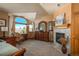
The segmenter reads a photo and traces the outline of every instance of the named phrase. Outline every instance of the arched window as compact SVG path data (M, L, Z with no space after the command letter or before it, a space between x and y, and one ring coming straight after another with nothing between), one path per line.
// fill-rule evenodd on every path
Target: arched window
M25 34L27 33L27 25L26 27L27 23L27 20L24 18L20 17L16 17L15 20L15 31L16 33Z

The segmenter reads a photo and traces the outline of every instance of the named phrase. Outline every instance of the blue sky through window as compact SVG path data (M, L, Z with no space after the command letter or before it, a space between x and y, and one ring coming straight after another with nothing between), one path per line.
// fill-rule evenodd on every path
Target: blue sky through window
M19 22L15 24L15 32L22 33L26 33L26 25L24 24L27 24L27 20L23 18L19 17L16 17L15 20L15 22ZM21 24L18 24L19 23Z
M26 19L20 17L16 17L15 20L15 22L22 23L26 24L27 23Z

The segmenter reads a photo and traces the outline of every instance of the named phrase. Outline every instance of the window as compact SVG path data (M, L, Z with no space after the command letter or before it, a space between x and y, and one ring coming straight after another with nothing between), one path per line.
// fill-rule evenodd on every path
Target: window
M27 21L25 18L17 17L15 19L15 32L18 33L23 34L27 33L26 29L27 31L27 25L26 27Z
M33 25L29 25L29 32L32 32L33 30Z
M33 23L29 25L29 32L33 32L35 30L34 27L35 26L33 22L31 22Z

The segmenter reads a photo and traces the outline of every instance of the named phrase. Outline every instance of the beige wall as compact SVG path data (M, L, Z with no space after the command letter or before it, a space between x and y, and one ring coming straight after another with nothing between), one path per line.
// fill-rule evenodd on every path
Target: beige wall
M54 19L57 17L55 16L61 15L59 14L65 13L65 19L67 23L71 23L71 4L66 4L61 7L56 11L52 14Z
M0 17L1 19L5 19L8 20L8 14L9 13L0 11Z
M35 22L35 28L37 28L39 23L42 21L44 21L48 22L53 20L53 16L48 15L46 16L35 19L34 24Z
M49 21L55 21L55 18L59 15L65 13L65 16L66 24L69 23L71 23L71 4L66 4L64 5L58 9L58 10L53 13L51 14L53 15L49 15L42 17L34 19L36 20L34 21L36 26L34 27L37 27L39 22L44 21L48 22Z

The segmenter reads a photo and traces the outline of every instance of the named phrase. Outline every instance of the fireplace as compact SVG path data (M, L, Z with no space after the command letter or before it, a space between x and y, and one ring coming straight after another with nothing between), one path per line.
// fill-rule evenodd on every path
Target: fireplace
M61 37L65 36L65 33L58 33L57 31L56 36L56 42L60 44L61 44L60 39Z
M54 43L56 48L61 52L61 48L62 46L60 40L62 39L59 39L63 36L64 36L67 42L66 46L67 48L68 53L70 53L70 38L71 34L70 33L70 29L60 28L54 28Z

